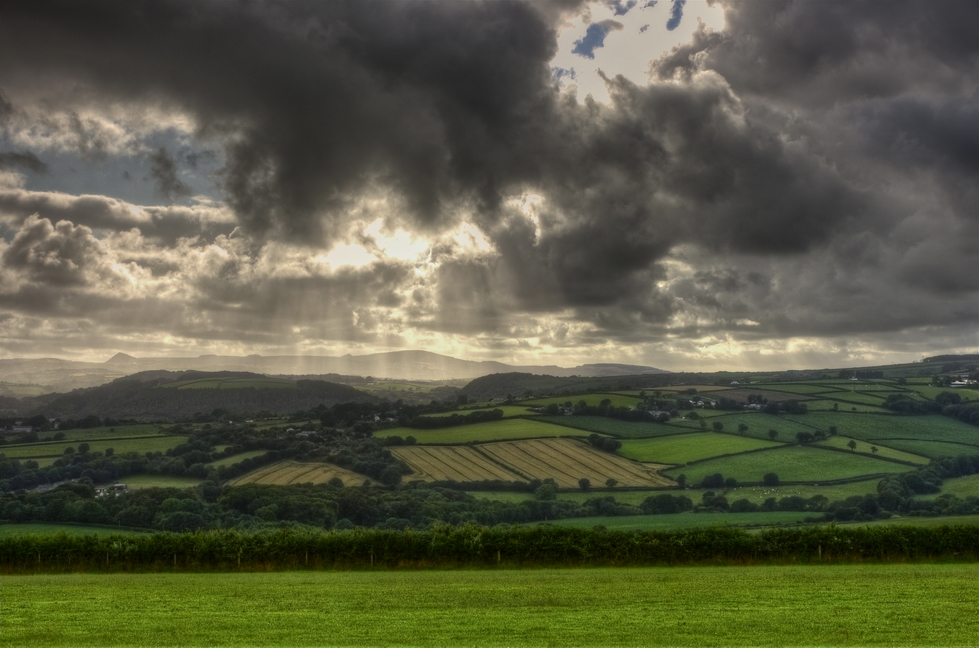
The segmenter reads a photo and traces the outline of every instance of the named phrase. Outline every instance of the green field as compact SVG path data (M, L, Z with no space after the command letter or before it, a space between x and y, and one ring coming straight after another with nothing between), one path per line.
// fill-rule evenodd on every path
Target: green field
M599 525L611 530L630 531L664 531L721 526L767 526L799 523L815 514L804 512L774 512L760 511L748 513L687 513L652 515L574 518L557 520L547 523L552 525L580 528L592 528Z
M930 460L926 457L894 449L878 443L871 443L839 435L835 435L815 444L816 446L832 447L868 456L874 456L908 462L921 465L927 464ZM851 441L857 444L852 451L848 445ZM871 448L877 448L876 454Z
M269 450L261 449L259 450L248 451L232 455L209 463L206 465L214 467L229 466L238 463L242 460L266 454Z
M638 461L672 464L681 464L713 457L782 445L774 442L751 438L708 432L675 435L650 439L636 439L623 441L619 454Z
M0 395L10 395L16 397L33 396L37 396L48 393L51 390L40 385L26 384L6 383L0 382Z
M123 438L143 436L167 435L166 426L155 424L136 424L110 427L105 426L92 428L64 430L65 441L80 442L102 439L115 438ZM40 441L53 440L54 432L43 432L39 434Z
M664 471L667 476L675 477L681 473L686 474L689 483L698 484L705 476L720 472L725 478L732 477L745 482L761 482L763 475L774 471L782 481L795 481L820 482L858 477L871 474L907 472L911 467L889 461L848 453L827 450L816 447L786 446L763 451L712 459Z
M830 385L823 383L763 383L744 388L747 389L754 389L771 391L802 395L825 394L832 394L842 390L838 385Z
M805 416L797 420L791 420L785 417L761 412L725 412L718 410L706 410L702 412L698 410L701 415L706 417L708 412L714 414L706 421L709 430L716 421L722 423L726 432L736 432L740 423L748 426L747 436L764 439L768 439L768 431L773 428L779 432L779 439L785 441L794 440L796 432L805 431L811 432L812 428L805 425ZM700 429L700 420L672 419L670 424L683 427L687 429Z
M498 421L430 430L422 430L401 427L374 432L374 436L382 438L396 435L402 437L413 436L419 444L457 444L503 440L568 436L586 436L586 433L534 420L520 419L506 419Z
M920 527L963 526L979 526L979 515L964 515L960 516L937 516L933 517L923 516L911 516L905 517L897 516L887 519L875 520L862 522L844 523L840 526L891 526L896 525Z
M944 479L940 494L953 494L959 497L964 498L970 496L975 497L979 497L979 474L962 477ZM936 497L939 495L931 496L920 496L923 497Z
M468 409L463 409L437 413L425 414L426 417L447 417L455 414L460 416L464 416L473 412L491 411L493 410L502 410L504 418L509 418L521 416L534 416L538 414L525 406L501 405L502 406Z
M143 532L127 529L111 527L47 523L5 523L0 526L0 538L39 535L43 536L63 533L71 535L98 536L126 535ZM2 617L0 617L0 645L8 645L3 643L3 624Z
M842 402L838 400L822 399L806 401L806 405L809 412L824 411L830 411L857 412L893 415L893 413L879 406L864 404L857 404L849 402ZM837 409L833 409L835 404Z
M933 399L940 394L944 392L949 392L958 394L963 401L968 400L979 400L979 390L962 388L935 387L928 385L916 385L912 388L926 398Z
M611 435L622 438L643 438L677 434L689 431L674 425L648 422L632 422L597 416L544 416L540 417L541 421L567 426L585 431Z
M938 415L909 415L909 416L819 412L813 412L804 415L792 416L785 415L786 419L818 429L827 430L831 426L836 426L839 434L867 441L891 439L897 438L953 442L970 444L979 448L979 428L949 417Z
M442 571L226 573L4 576L2 595L2 646L11 646L439 646L953 646L976 645L975 613L979 597L975 564L859 565Z
M187 436L152 436L122 439L108 439L87 441L92 452L103 452L108 448L112 448L116 454L134 451L140 453L161 451L162 452L186 442ZM8 446L0 446L0 452L10 458L24 459L38 457L48 457L55 458L64 454L66 448L71 447L77 450L79 443L62 441L53 443L39 443L26 445Z
M123 477L118 480L121 483L125 483L130 490L136 490L150 488L191 488L197 486L204 481L198 478L166 475L162 475L140 474L141 475L131 475Z
M854 391L840 392L825 396L840 402L840 410L848 408L851 403L875 406L881 406L885 401L885 396L858 392Z
M277 388L297 389L295 381L285 379L248 377L230 378L209 377L200 379L180 381L163 384L160 388L175 389L228 389L251 388L260 389Z
M550 404L564 405L569 402L575 405L584 400L586 404L590 406L599 406L602 401L608 399L614 407L624 407L631 408L637 405L640 401L638 396L634 397L622 394L608 393L591 393L582 395L568 396L558 396L522 401L521 404L527 406L546 406Z
M893 448L935 459L940 457L955 456L963 454L972 455L979 454L979 450L976 446L938 441L928 441L909 439L882 439L881 442Z

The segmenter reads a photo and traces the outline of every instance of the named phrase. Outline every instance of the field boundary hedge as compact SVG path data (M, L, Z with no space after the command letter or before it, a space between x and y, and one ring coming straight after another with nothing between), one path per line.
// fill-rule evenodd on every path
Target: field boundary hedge
M235 531L216 531L182 534L160 533L143 536L25 536L0 540L0 573L265 571L303 569L498 568L726 564L767 564L935 561L979 562L979 526L842 528L831 525L801 529L778 529L752 534L740 529L715 528L668 532L632 532L545 526L512 528L446 527L427 532L368 530L323 532L297 526L268 533L247 534Z

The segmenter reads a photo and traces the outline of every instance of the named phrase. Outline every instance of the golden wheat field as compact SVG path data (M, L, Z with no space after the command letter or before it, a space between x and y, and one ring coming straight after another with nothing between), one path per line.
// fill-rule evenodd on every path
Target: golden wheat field
M568 439L537 439L461 446L414 446L393 448L392 452L414 471L407 480L440 481L446 480L465 481L496 480L515 481L552 478L560 488L576 488L583 477L596 486L614 478L619 486L666 486L675 483L656 472L654 468L597 450L579 441Z
M346 486L359 486L370 479L365 476L328 463L308 463L285 460L258 469L229 481L227 485L236 486L253 483L275 485L283 485L309 483L318 484L325 483L336 477L340 478Z

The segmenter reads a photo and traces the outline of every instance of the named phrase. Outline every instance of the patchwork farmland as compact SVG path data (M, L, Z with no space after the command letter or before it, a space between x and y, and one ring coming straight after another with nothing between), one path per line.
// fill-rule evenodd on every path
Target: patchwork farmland
M656 473L655 468L643 465L593 448L577 441L568 439L538 439L532 440L491 443L469 446L443 447L399 447L391 451L414 471L406 480L418 479L429 481L453 480L458 481L500 480L509 481L525 481L551 478L559 488L578 488L581 478L599 486L613 478L620 486L639 487L658 487L674 485L672 481Z

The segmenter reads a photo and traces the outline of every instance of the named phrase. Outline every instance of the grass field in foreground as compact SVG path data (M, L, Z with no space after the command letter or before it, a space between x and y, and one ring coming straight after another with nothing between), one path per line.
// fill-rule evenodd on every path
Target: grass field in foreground
M975 613L979 595L975 564L907 564L891 565L717 567L450 571L320 572L4 576L0 641L4 646L514 646L949 646L976 645Z

